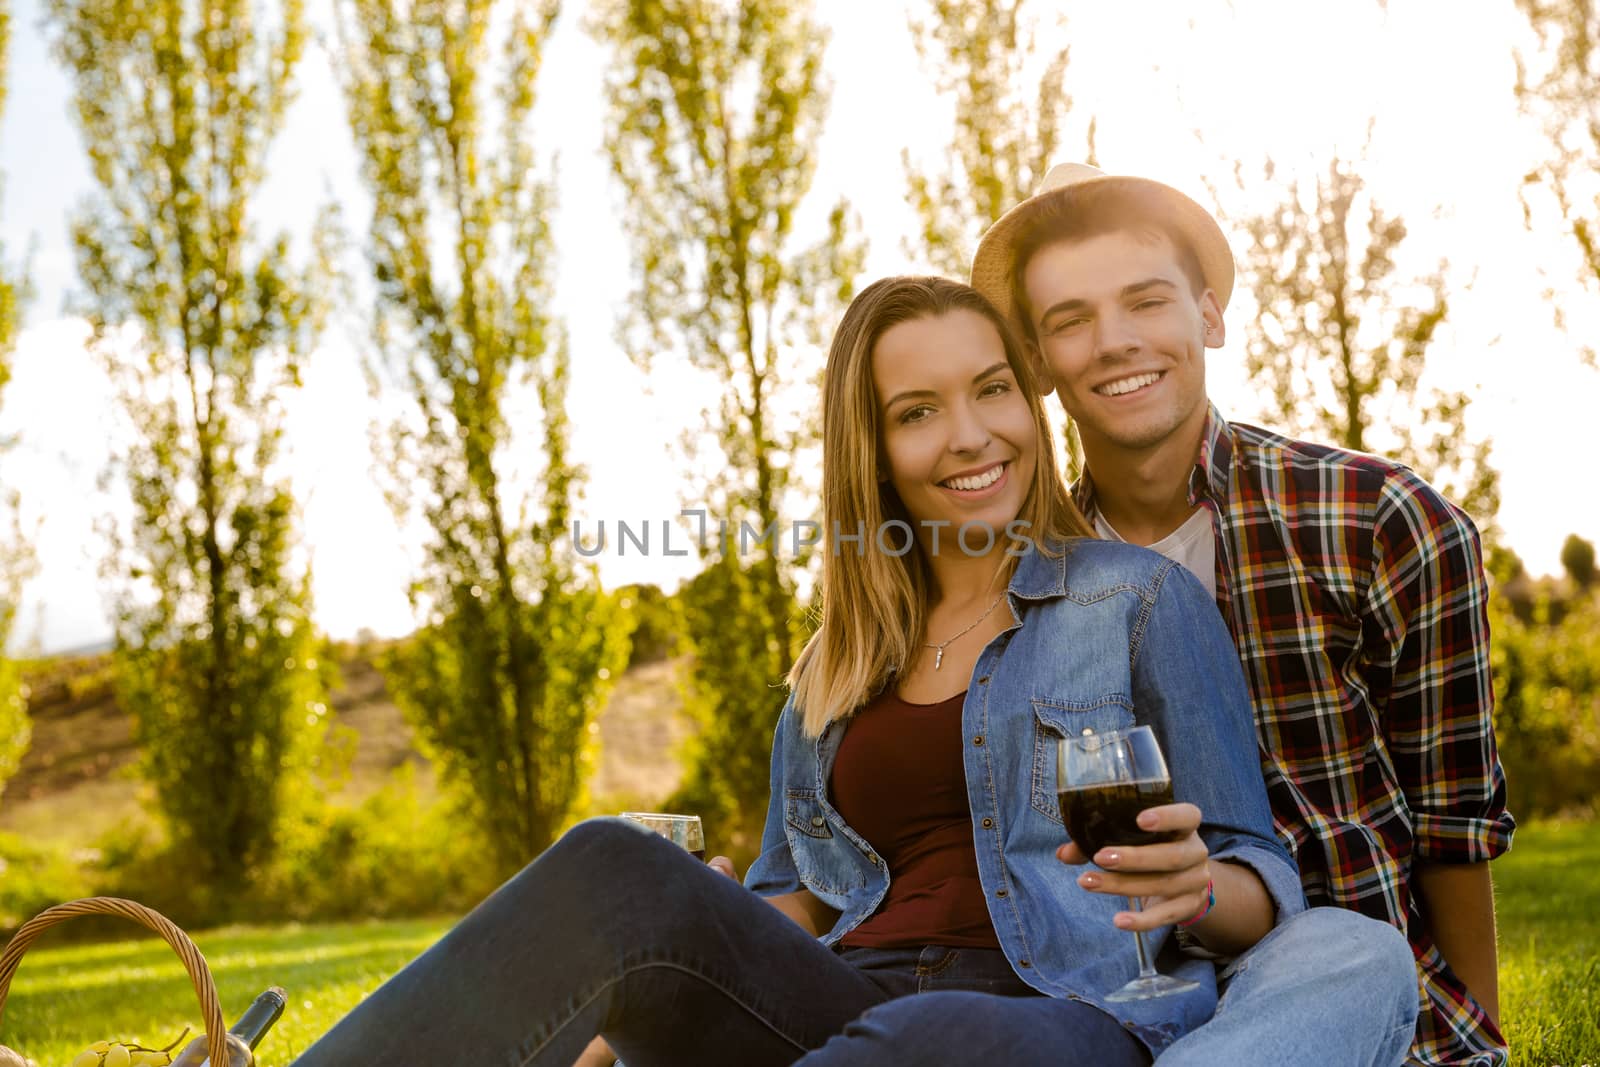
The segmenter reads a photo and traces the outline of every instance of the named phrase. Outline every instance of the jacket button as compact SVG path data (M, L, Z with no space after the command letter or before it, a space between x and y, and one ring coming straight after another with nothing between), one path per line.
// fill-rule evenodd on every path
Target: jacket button
M1086 737L1094 735L1094 730L1088 727L1084 727L1081 732L1081 736L1085 736Z
M1018 961L1018 965L1023 968L1031 968L1031 962L1026 959L1022 959Z
M977 684L982 685L987 684L990 680L990 675L985 675L977 678Z
M814 816L811 820L812 826L819 828L823 827L825 824L825 819L820 816Z
M982 746L984 742L984 739L982 735L976 735L973 739L973 744L976 746Z
M994 823L992 818L985 817L982 821L983 828L993 828Z
M876 853L870 853L868 857L869 861L875 866L880 865L880 859Z
M997 890L995 894L997 898L1006 898L1008 895L1008 890L1002 888Z

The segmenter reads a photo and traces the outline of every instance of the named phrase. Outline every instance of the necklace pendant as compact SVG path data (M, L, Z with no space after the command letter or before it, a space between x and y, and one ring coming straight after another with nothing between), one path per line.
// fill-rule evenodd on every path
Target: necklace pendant
M943 648L939 646L936 650L935 671L939 670L942 663Z

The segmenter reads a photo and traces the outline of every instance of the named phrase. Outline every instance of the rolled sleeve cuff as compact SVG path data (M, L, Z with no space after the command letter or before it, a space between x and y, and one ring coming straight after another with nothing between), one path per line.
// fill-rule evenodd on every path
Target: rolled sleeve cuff
M763 897L797 892L802 886L786 843L768 849L758 858L748 871L744 881L747 888Z
M1441 863L1473 863L1491 860L1509 850L1516 825L1511 813L1503 811L1492 817L1429 814L1424 812L1413 812L1413 828L1416 856L1427 861Z

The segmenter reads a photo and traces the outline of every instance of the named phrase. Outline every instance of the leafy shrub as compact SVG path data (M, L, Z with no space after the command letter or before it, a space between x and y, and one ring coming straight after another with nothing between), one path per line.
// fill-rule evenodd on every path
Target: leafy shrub
M0 655L0 793L4 792L5 786L18 769L31 741L31 726L28 713L28 691L15 664ZM0 642L6 637L4 627L0 624Z
M648 584L635 584L622 587L616 591L623 607L632 615L634 622L628 668L672 658L683 650L685 623L681 606L676 598L669 596L656 586Z
M1496 699L1495 725L1501 758L1506 770L1512 810L1520 818L1589 811L1600 797L1600 600L1590 593L1566 600L1559 611L1548 597L1535 601L1530 622L1519 619L1500 596L1491 598L1492 653Z
M482 835L446 801L427 803L420 794L410 765L405 765L379 791L353 807L304 806L281 827L272 860L262 868L209 885L196 876L199 869L148 824L124 823L100 843L100 891L140 900L184 926L211 926L232 922L307 921L358 917L383 918L465 912L498 884Z
M294 919L383 918L465 912L498 884L486 839L449 799L426 803L418 791L413 766L405 763L386 786L353 808L328 808L293 826L280 843L278 857L253 886L253 911Z
M92 894L79 857L69 854L65 848L32 844L15 835L0 833L0 933L9 932L46 907Z
M632 620L617 595L603 591L592 574L577 575L553 566L546 571L543 599L527 605L508 592L491 596L478 584L454 590L451 609L391 648L380 663L390 694L416 729L418 746L434 763L444 783L487 836L496 869L508 877L551 842L572 812L583 809L589 730L628 659Z

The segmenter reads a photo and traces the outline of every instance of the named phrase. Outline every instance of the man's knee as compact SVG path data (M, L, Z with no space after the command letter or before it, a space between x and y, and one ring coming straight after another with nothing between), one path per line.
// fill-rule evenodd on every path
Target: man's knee
M1318 1062L1333 1064L1399 1063L1409 1046L1420 998L1415 962L1405 935L1389 924L1343 909L1322 906L1289 918L1234 964L1215 1017L1174 1044L1159 1060L1159 1067L1204 1067L1227 1062L1301 1062L1306 1047L1319 1049Z
M1319 997L1333 997L1368 1014L1375 1022L1383 1014L1391 1027L1404 1029L1414 1025L1420 998L1415 958L1404 934L1392 925L1346 909L1319 906L1288 919L1241 961L1241 971L1229 981L1229 991L1235 983L1266 990L1300 988L1316 991Z
M1343 908L1319 906L1292 918L1281 928L1282 942L1276 949L1293 954L1304 953L1309 957L1350 973L1392 983L1397 991L1415 993L1417 980L1414 954L1404 934L1392 925Z

